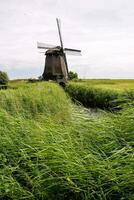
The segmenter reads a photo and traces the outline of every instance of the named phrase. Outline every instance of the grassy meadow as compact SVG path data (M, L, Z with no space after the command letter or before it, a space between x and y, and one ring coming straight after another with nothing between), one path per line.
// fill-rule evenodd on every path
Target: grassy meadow
M132 79L133 80L129 79L130 80L124 79L114 79L116 80L112 79L93 79L87 80L89 79L85 80L87 79L83 80L79 80L76 82L74 83L78 83L82 85L85 85L101 89L105 89L112 90L120 92L128 90L134 90L134 80Z
M127 88L129 91L124 90L124 86L120 86L121 93L117 91L117 84L110 84L115 86L115 90L108 90L109 84L102 84L107 87L100 86L96 79L96 86L92 86L91 81L84 81L69 83L64 90L55 83L47 82L29 83L25 81L9 82L10 89L4 90L0 90L0 181L0 199L19 200L17 199L42 200L110 200L116 199L125 200L134 200L134 177L133 173L134 165L134 120L133 95L133 86ZM83 104L82 99L87 102L86 107L92 107L93 100L96 101L94 107L103 109L96 112L91 111L79 104ZM116 112L104 111L118 106L121 102L121 109ZM70 96L78 103L73 103ZM117 105L112 102L118 102Z

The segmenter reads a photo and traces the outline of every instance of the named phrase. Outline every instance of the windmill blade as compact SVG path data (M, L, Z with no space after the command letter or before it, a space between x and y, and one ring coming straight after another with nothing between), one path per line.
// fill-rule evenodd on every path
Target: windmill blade
M55 46L50 44L43 43L37 42L37 48L41 49L45 49L56 48L56 44Z
M63 55L64 55L65 65L66 65L67 75L69 73L67 60L65 52Z
M44 52L40 52L38 53L45 54L45 52Z
M56 18L58 30L60 40L61 46L62 50L63 48L63 42L61 32L60 19Z
M81 54L81 50L73 49L68 48L64 48L64 52L68 54L69 55L73 55L80 56Z

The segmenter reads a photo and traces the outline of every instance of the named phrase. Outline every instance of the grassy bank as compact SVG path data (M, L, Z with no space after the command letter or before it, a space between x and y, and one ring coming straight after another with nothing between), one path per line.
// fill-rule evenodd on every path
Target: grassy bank
M32 84L24 83L22 87L22 85L17 89L1 90L0 93L0 109L2 109L7 112L13 116L19 116L27 118L38 118L45 114L46 117L51 116L51 117L55 116L59 116L64 118L69 112L69 108L68 103L69 101L66 96L62 89L55 84L51 83L34 83Z
M114 84L114 81L107 82L105 81L101 83L96 81L91 84L92 83L88 81L85 81L81 82L76 82L68 83L68 84L65 89L67 93L71 96L74 101L78 101L79 102L83 105L87 107L104 109L112 111L111 110L121 109L124 103L133 102L134 100L134 90L128 88L125 90L120 87L116 86L120 83L120 80L119 83L116 80L114 88L108 89L110 83L113 84ZM105 87L102 87L104 83L105 83Z
M134 145L134 131L133 127L134 121L134 109L131 107L123 110L116 115L103 112L98 116L87 111L80 107L74 107L62 89L54 83L37 83L35 84L28 84L28 86L13 90L0 91L0 157L1 161L0 168L0 199L34 199L43 200L47 199L54 200L58 199L81 200L89 199L94 200L129 199L133 199L134 182L133 171L134 163L133 157L134 153L133 149Z

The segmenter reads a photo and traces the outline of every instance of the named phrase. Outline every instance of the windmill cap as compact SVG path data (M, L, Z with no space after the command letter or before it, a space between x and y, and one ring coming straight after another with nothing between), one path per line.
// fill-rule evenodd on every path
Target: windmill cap
M46 55L51 54L59 54L57 55L62 54L62 53L61 49L62 50L60 46L55 47L57 48L52 48L46 51L45 55L46 53Z

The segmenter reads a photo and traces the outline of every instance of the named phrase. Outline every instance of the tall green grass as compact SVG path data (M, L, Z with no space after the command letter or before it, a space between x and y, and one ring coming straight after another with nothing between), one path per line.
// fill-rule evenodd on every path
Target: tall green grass
M126 90L122 90L118 91L117 89L113 90L106 88L92 86L88 84L85 82L79 83L69 83L68 84L65 89L66 92L71 96L74 101L79 102L83 105L87 107L96 108L98 108L112 111L113 110L120 109L123 107L124 103L131 103L132 104L134 100L134 90L130 89ZM115 87L116 89L116 86Z
M59 88L56 84L50 83L34 83L32 84L25 84L18 89L14 89L0 91L0 109L2 109L6 111L10 114L14 116L19 116L27 118L37 118L42 116L46 117L51 116L55 116L63 118L67 116L68 117L69 110L69 106L68 105L69 99L67 99L65 94L62 90L62 88Z
M104 109L111 110L118 109L120 108L122 104L125 100L121 94L122 93L116 92L118 91L113 91L100 88L95 88L87 85L81 84L69 83L66 87L65 89L67 93L71 96L73 100L78 101L83 105L87 107Z
M43 200L47 199L54 200L63 199L84 200L86 199L97 200L127 199L132 200L134 197L133 193L134 187L133 166L134 168L134 153L133 149L134 145L134 131L133 127L134 121L134 107L124 109L116 115L103 112L98 118L93 114L78 107L76 109L71 103L62 89L55 84L44 83L30 84L26 87L14 90L1 91L0 96L0 160L0 199L34 199Z
M112 90L119 92L126 90L133 90L134 88L134 80L132 79L133 80L129 79L128 80L126 79L90 79L88 80L77 80L76 82L72 81L75 83L81 84L82 85L86 85L90 87L105 89Z

